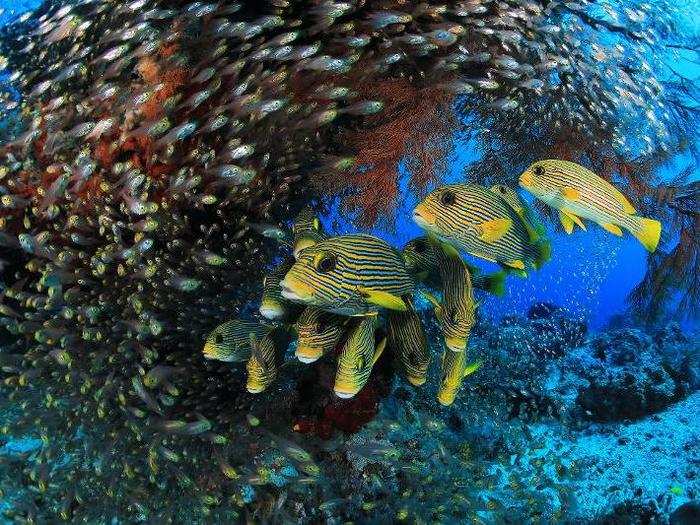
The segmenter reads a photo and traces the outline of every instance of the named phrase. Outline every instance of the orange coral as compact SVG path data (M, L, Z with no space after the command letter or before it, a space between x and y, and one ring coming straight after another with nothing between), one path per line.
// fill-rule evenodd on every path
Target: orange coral
M147 56L140 59L137 66L138 72L145 81L150 84L155 84L160 76L160 68L156 61L150 56Z

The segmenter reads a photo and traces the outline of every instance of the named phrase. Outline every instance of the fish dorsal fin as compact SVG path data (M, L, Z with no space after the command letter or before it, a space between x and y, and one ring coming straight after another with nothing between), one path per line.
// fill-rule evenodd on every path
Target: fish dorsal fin
M508 218L501 218L483 222L479 226L482 232L480 239L489 243L494 243L503 237L509 230L512 225L512 220Z
M569 186L564 186L562 189L562 195L566 200L571 201L578 201L580 198L580 192L576 189Z
M405 303L402 298L387 292L361 287L359 287L358 291L367 302L380 307L392 310L405 311L407 308Z
M604 223L600 224L600 226L609 232L617 236L618 236L622 237L623 233L620 227L614 224L610 223Z
M463 377L470 375L480 369L483 364L483 360L479 360L467 365L464 371Z
M372 366L374 366L382 354L386 346L387 341L387 337L385 337L377 344L372 360Z
M635 214L636 212L635 208L623 194L618 191L616 191L614 196L617 201L623 206L623 211L627 214Z

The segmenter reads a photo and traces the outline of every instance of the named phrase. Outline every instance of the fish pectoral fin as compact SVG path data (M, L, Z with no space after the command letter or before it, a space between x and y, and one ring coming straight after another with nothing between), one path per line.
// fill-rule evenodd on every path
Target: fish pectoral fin
M441 248L445 254L451 257L460 257L458 250L452 245L442 240L436 236L428 233L428 238L429 242L435 246Z
M480 239L486 242L492 243L497 241L507 233L512 225L512 220L507 218L502 218L483 222L479 226L481 233Z
M380 307L392 310L403 311L407 311L407 306L402 298L387 292L386 292L360 287L358 290L365 300L370 303Z
M602 223L599 225L607 231L617 236L618 236L622 237L623 233L620 227L614 224L610 223Z
M445 242L441 242L441 246L445 254L451 257L460 259L460 255L458 251L455 247L450 244Z
M252 352L255 352L258 348L259 346L257 337L255 333L250 331L249 336L249 340Z
M580 192L574 188L568 186L562 187L562 195L566 200L573 201L578 201L580 198Z
M479 370L483 364L483 360L478 360L468 365L467 365L464 371L464 373L463 377L466 377Z
M620 193L615 195L615 199L623 206L623 211L627 214L635 214L636 211L634 207L625 196Z
M376 347L375 350L372 360L372 366L374 366L382 354L386 346L387 341L387 337L384 337L379 343Z

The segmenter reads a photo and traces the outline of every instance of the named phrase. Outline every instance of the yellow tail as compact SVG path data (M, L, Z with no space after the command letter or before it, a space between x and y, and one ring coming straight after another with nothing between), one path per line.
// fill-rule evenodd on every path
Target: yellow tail
M656 220L643 217L631 217L635 227L630 230L631 232L649 252L654 252L658 245L661 233L661 223Z

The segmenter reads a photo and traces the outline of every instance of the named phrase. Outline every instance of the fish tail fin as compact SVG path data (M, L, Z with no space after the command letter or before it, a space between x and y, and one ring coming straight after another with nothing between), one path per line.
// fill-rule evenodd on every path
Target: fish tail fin
M656 249L660 240L662 224L656 220L643 217L631 217L633 226L630 231L648 251L653 253Z
M502 270L485 276L483 277L484 285L484 290L496 296L501 297L505 294L505 281L507 272Z

